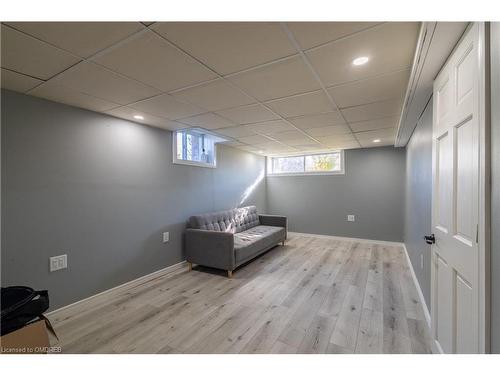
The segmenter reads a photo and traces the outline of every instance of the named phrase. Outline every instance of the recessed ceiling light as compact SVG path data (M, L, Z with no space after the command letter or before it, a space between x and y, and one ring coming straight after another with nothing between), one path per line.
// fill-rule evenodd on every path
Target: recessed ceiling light
M133 118L139 120L144 120L144 117L140 115L134 115Z
M374 143L378 143L382 141L379 139L374 139L373 141Z
M261 150L258 151L259 154L263 154L265 152Z
M365 56L364 56L356 58L352 61L353 65L357 66L366 64L369 60L369 58Z

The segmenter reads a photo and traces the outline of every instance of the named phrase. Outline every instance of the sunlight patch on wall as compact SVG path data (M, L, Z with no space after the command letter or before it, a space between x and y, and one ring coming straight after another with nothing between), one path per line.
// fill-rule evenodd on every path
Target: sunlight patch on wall
M250 186L246 188L242 195L239 203L238 206L240 206L244 204L259 184L264 178L265 174L265 170L262 170L261 172L256 179Z

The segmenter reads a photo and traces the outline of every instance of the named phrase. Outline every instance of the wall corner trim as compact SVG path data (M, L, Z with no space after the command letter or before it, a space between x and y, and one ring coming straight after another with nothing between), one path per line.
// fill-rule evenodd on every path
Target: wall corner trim
M187 269L187 264L185 260L180 262L145 275L138 278L119 285L78 301L49 312L45 314L48 318L55 318L56 315L64 312L72 308L79 308L82 304L94 302L98 302L99 299L104 298L108 298L111 293L119 293L123 289L129 288L140 284L148 282L161 277L166 276L180 270Z

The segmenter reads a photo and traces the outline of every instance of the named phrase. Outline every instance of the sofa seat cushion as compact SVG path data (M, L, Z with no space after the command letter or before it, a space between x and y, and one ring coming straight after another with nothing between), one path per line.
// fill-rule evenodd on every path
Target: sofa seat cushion
M286 235L285 228L272 226L259 225L242 232L234 234L235 261L238 265L249 259L253 258L257 254L271 247L284 239Z

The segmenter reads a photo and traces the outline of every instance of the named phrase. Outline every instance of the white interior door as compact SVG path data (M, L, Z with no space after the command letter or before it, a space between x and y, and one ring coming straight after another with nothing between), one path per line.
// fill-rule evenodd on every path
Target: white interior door
M477 353L481 351L480 339L481 335L480 312L481 294L479 241L480 165L480 100L485 100L480 93L480 64L484 64L479 44L479 24L472 24L434 82L433 159L433 211L432 226L435 237L435 243L432 247L431 298L432 333L438 348L446 353Z

